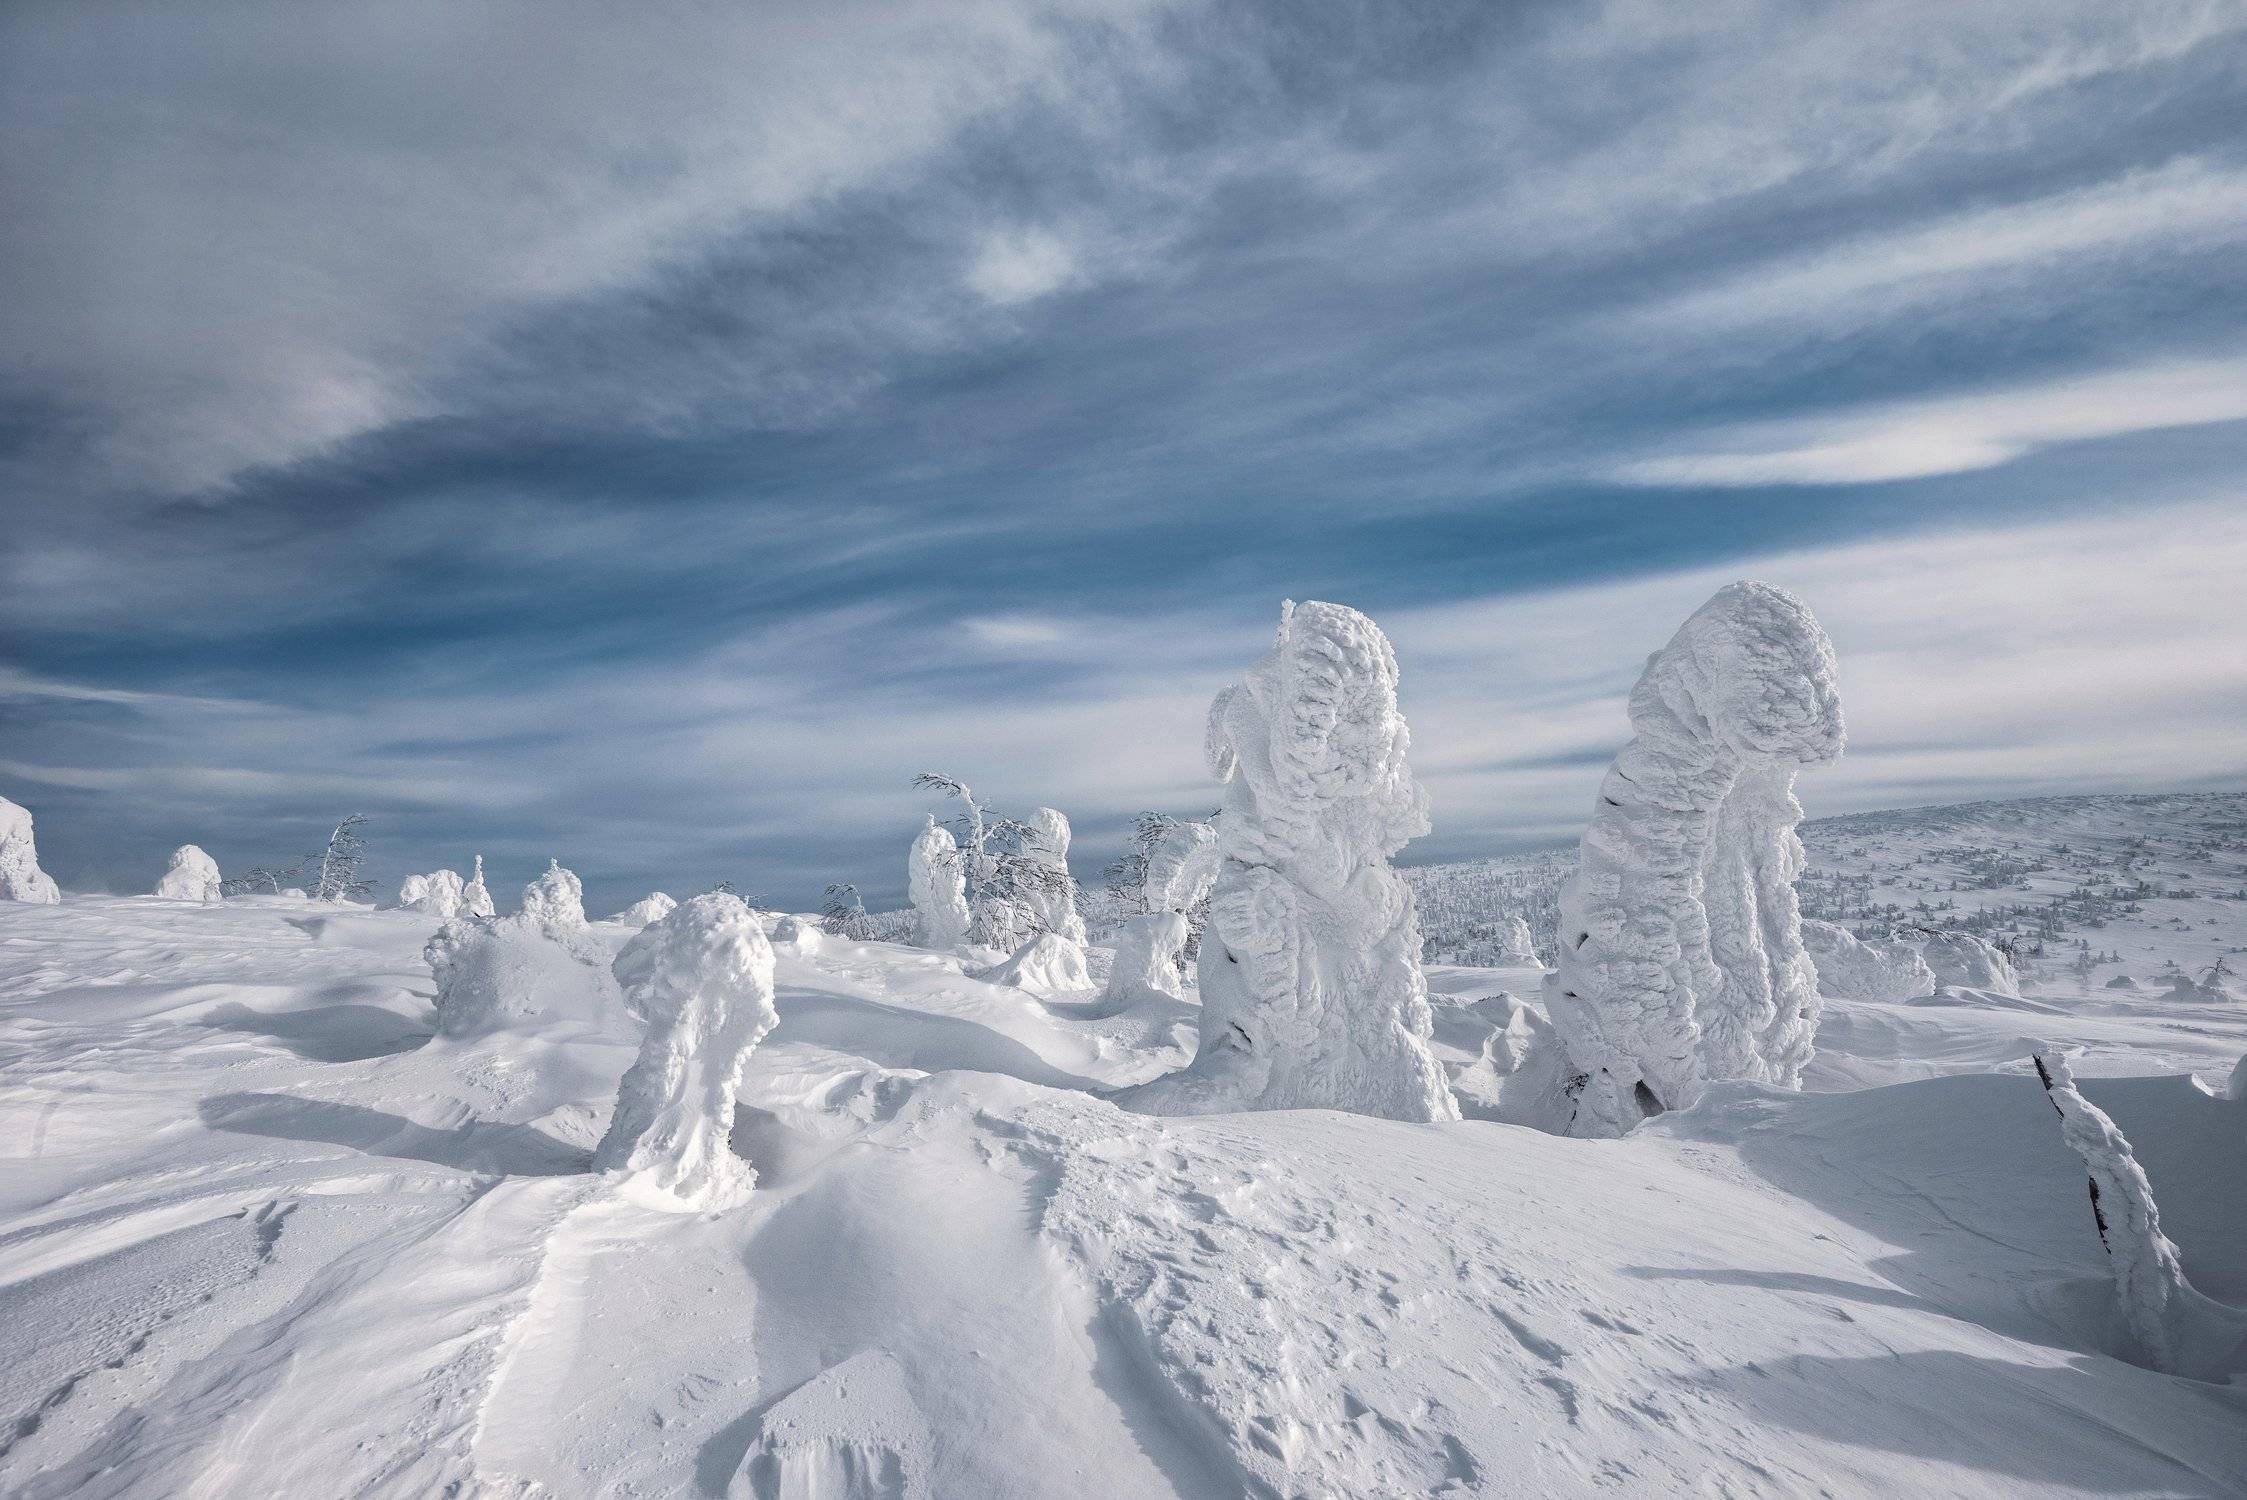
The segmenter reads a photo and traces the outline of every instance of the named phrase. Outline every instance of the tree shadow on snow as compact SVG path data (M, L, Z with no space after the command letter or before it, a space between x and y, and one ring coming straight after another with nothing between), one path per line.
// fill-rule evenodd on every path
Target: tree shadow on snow
M278 1094L242 1093L209 1097L197 1107L203 1123L210 1129L286 1140L342 1146L373 1155L426 1162L468 1172L507 1176L568 1175L590 1171L590 1154L525 1125L472 1121L448 1130L424 1126L389 1113L361 1106Z
M216 1007L201 1018L203 1024L214 1029L268 1037L302 1059L319 1062L343 1063L399 1054L417 1048L431 1037L430 1029L381 1006L347 1003L302 1010L259 1011L235 1002Z

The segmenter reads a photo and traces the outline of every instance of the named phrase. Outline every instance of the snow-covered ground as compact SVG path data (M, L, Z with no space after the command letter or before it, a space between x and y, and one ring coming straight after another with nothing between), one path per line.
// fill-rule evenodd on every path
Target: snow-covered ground
M524 1037L433 1038L427 915L251 897L218 904L83 896L0 907L0 1485L7 1496L740 1495L761 1497L2231 1495L2247 1494L2247 1385L2184 1381L2131 1364L2078 1163L2026 1061L2032 1045L2076 1044L2082 1089L2135 1143L2187 1272L2203 1293L2247 1307L2247 1103L2220 1096L2247 1043L2247 1004L2173 988L2246 944L2247 798L1994 804L1808 823L1807 909L1853 926L1925 920L2029 940L2021 999L1959 990L1900 1004L1830 999L1804 1093L1733 1083L1616 1141L1567 1140L1485 1119L1422 1125L1314 1110L1156 1119L1101 1097L1184 1065L1195 1044L1195 1005L1152 994L1127 1011L968 978L960 958L807 934L778 940L777 1027L751 1055L732 1141L759 1178L745 1206L703 1215L657 1212L588 1172L640 1032L627 1013ZM1472 1117L1504 995L1536 997L1536 968L1430 968L1436 1050ZM593 926L611 952L632 930Z

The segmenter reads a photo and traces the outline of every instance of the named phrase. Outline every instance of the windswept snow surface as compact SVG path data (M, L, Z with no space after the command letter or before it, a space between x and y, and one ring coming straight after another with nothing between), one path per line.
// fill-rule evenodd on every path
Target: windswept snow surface
M2247 1045L2247 1010L2103 988L2114 965L2069 989L2032 961L2019 999L1959 988L1904 1003L1831 1000L1804 1092L1728 1082L1620 1140L1569 1140L1506 1124L1493 1104L1535 1027L1536 968L1430 968L1434 1051L1472 1119L1424 1125L1316 1109L1151 1118L1100 1097L1182 1066L1197 1041L1195 1004L1153 995L1126 1011L971 980L959 955L835 938L775 956L775 1025L744 1067L730 1139L757 1187L723 1213L657 1213L590 1168L644 1030L622 1001L529 1030L432 1041L429 917L259 896L204 906L78 896L0 913L0 1493L12 1496L1344 1496L2235 1496L2247 1490L2247 1388L2164 1376L2136 1362L2074 1156L2026 1059L2032 1046L2071 1045L2081 1092L2128 1137L2191 1286L2228 1307L2247 1305L2247 1106L2220 1093ZM2189 928L2108 927L2134 973L2247 939L2247 904L2200 896ZM2208 830L2204 869L2236 879L2242 861ZM633 934L601 923L581 939L609 959Z

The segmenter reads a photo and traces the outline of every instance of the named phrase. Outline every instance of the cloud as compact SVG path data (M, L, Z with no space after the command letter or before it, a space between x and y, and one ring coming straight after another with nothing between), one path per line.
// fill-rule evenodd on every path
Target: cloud
M1632 485L1671 487L1863 484L1990 469L2050 446L2247 419L2247 359L2159 363L1998 391L1878 405L1863 409L1745 426L1702 439L1711 446L1626 461L1607 471L1608 477Z

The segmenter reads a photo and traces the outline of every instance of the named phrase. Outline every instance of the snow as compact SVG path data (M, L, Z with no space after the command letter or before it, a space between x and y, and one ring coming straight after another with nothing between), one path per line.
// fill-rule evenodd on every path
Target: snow
M1816 920L1802 922L1803 939L1822 993L1858 1000L1898 1000L1934 994L1938 978L1914 943L1895 937L1860 939L1838 924Z
M542 928L554 931L582 928L587 925L581 881L573 872L559 865L558 860L550 860L548 870L525 887L520 913Z
M222 900L220 872L214 860L197 845L183 845L171 855L166 872L159 880L154 892L160 898L208 903Z
M1326 1107L1421 1121L1454 1119L1458 1113L1428 1046L1430 1019L1410 890L1388 862L1410 839L1429 830L1425 796L1408 766L1409 732L1397 704L1398 666L1389 641L1369 618L1345 605L1288 603L1271 651L1213 702L1205 746L1212 772L1226 785L1217 841L1221 860L1198 957L1201 1044L1189 1068L1134 1095L1136 1106L1165 1112Z
M1217 828L1213 822L1182 820L1171 826L1150 850L1144 881L1143 899L1151 910L1189 911L1207 897L1221 868Z
M1087 939L1086 927L1076 908L1075 885L1068 868L1068 855L1074 834L1066 815L1054 808L1039 807L1026 820L1032 834L1027 847L1035 861L1053 873L1051 883L1024 893L1030 919L1037 930L1054 934L1081 946Z
M1082 945L1055 933L1043 932L1027 940L1001 963L977 973L987 983L1026 990L1033 994L1050 997L1084 991L1092 987Z
M965 865L954 836L930 815L910 848L908 862L909 897L916 917L915 940L922 947L947 951L965 945L973 921L966 894Z
M462 889L458 904L458 913L465 916L492 917L496 915L496 906L484 881L482 856L478 854L474 858L471 877Z
M28 809L0 796L0 901L48 905L60 903L60 890L38 865L32 816Z
M611 923L624 925L635 932L663 919L676 909L678 903L664 892L656 891L606 920Z
M1116 935L1110 972L1103 993L1104 1003L1117 1011L1153 999L1178 999L1181 995L1180 959L1189 936L1187 918L1179 911L1160 911L1127 919Z
M459 915L468 914L466 888L459 874L451 869L440 869L425 875L410 875L402 882L397 901L398 908L422 912L441 922L449 921ZM479 914L491 915L487 910Z
M583 1003L473 1037L434 1038L429 916L253 895L210 906L97 896L0 908L0 1485L8 1496L894 1495L1023 1497L1793 1495L1993 1497L2236 1496L2247 1473L2247 1383L2159 1374L2130 1333L2074 1154L2028 1056L2065 1045L2078 1091L2127 1141L2184 1281L2226 1321L2247 1303L2247 1108L2222 1090L2247 1049L2247 1008L2104 981L2207 966L2247 942L2247 799L1806 823L1813 868L1877 905L1950 895L1943 849L2033 839L2153 851L2162 891L2090 933L2123 958L2078 976L2053 952L2020 966L2025 999L1959 986L1919 997L1829 998L1802 1091L1724 1080L1619 1140L1572 1139L1515 1124L1555 1082L1534 965L1428 968L1429 1048L1468 1119L1424 1124L1321 1108L1150 1116L1114 1098L1187 1062L1199 1042L1193 990L1121 1013L976 980L953 953L839 938L773 958L773 1024L742 1066L728 1144L756 1186L728 1208L682 1214L592 1166L646 1037L610 972L630 929L586 927Z
M1960 932L1927 932L1920 937L1919 953L1939 984L1967 987L2018 997L2022 991L2010 961L1987 941L1972 934Z
M1559 895L1559 965L1545 987L1546 1008L1584 1076L1570 1130L1585 1135L1620 1135L1648 1115L1694 1103L1709 1078L1757 1078L1791 1087L1808 1063L1819 1003L1814 970L1802 948L1793 884L1804 858L1794 829L1802 814L1791 789L1798 768L1828 764L1840 754L1843 736L1834 650L1802 601L1768 584L1742 581L1718 590L1649 661L1628 703L1633 734L1607 775L1580 847L1578 870Z
M722 1207L738 1199L754 1183L755 1171L728 1147L742 1070L755 1046L775 1026L773 949L753 913L735 896L719 893L698 896L638 932L612 964L626 1005L648 1028L637 1059L623 1077L611 1123L594 1155L594 1169L618 1175L642 1195L689 1211Z

